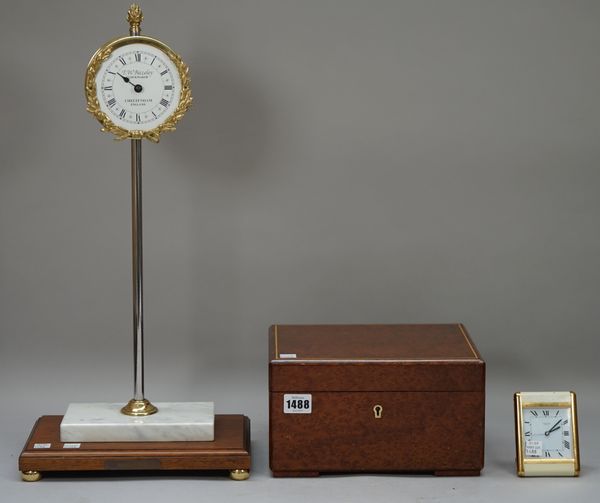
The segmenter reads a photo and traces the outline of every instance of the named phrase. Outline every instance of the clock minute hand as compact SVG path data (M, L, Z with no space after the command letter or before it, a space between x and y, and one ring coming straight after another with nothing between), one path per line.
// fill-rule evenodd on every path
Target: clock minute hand
M562 419L559 419L549 430L545 432L545 436L550 436L548 435L559 428L559 424L561 423Z

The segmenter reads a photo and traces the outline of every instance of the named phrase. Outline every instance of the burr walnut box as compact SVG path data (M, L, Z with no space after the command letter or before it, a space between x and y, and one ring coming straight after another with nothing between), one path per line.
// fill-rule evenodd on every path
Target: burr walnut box
M275 325L270 328L269 347L270 466L274 476L316 476L324 472L426 472L438 475L479 475L484 462L485 364L463 325L459 324L434 325Z

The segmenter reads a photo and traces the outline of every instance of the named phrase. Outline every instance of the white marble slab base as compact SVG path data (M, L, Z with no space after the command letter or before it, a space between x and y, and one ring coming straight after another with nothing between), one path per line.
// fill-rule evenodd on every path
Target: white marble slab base
M185 441L214 441L214 402L173 402L153 404L158 408L158 412L150 416L138 417L124 415L120 411L124 404L108 403L73 403L69 405L60 426L61 442L76 442Z

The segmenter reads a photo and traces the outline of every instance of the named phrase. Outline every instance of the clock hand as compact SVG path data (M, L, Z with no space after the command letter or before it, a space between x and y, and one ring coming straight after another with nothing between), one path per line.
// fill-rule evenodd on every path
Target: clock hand
M129 78L124 76L117 72L117 76L118 75L123 79L125 83L129 83L130 84L134 87L134 91L137 93L139 93L143 90L143 86L140 84L135 84L131 82Z
M558 428L559 430L559 424L561 423L562 419L561 419L555 423L549 430L545 432L545 436L549 436L552 432L557 430Z
M130 80L129 78L124 76L117 72L117 76L118 75L125 81L123 82L130 83L132 85L134 85Z

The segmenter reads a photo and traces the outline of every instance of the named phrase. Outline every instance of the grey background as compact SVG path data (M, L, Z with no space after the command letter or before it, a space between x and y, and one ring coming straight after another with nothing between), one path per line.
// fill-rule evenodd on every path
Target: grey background
M195 103L176 133L165 135L159 145L144 144L144 167L147 395L154 401L214 400L219 413L245 413L253 419L254 474L247 483L233 483L220 476L139 478L47 479L35 485L19 482L17 457L37 416L63 413L70 401L127 401L131 394L130 228L129 144L114 142L85 111L82 84L85 67L95 48L126 31L127 1L4 2L0 24L0 129L0 385L2 416L0 443L0 492L2 501L93 502L144 495L145 501L196 501L209 498L267 501L342 500L450 501L583 499L599 488L600 440L594 427L600 422L598 355L600 256L599 148L600 4L594 1L420 1L282 0L143 2L143 32L169 43L190 65ZM487 453L483 477L442 479L425 476L329 476L314 480L274 480L268 471L266 332L271 323L455 322L465 323L488 363ZM572 389L579 392L583 472L579 479L518 479L514 472L512 393L520 389Z

